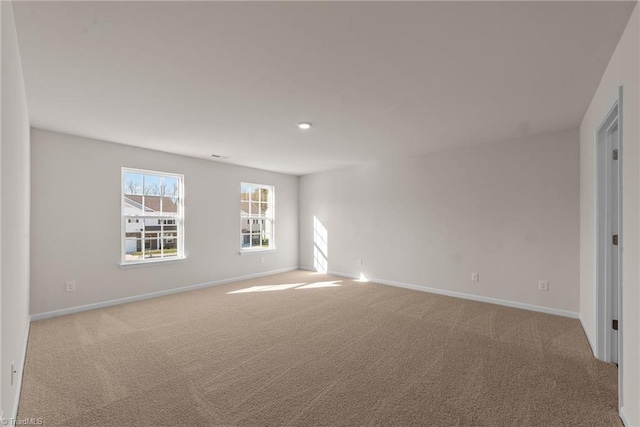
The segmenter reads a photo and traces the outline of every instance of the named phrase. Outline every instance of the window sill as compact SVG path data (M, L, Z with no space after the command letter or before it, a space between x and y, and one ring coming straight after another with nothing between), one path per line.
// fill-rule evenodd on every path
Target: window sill
M178 258L166 259L162 259L147 261L137 261L122 263L122 261L119 265L120 269L125 269L132 268L143 267L162 264L163 265L183 262L187 257L180 257Z
M276 251L276 249L275 248L272 248L268 249L261 249L241 250L239 253L240 256L251 255L263 254L268 253L272 253Z

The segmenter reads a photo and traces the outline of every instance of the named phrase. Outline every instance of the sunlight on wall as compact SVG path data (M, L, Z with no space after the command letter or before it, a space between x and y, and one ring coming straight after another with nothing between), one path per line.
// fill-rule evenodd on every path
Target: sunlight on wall
M314 267L316 271L324 273L328 272L328 234L327 230L315 215L314 217Z

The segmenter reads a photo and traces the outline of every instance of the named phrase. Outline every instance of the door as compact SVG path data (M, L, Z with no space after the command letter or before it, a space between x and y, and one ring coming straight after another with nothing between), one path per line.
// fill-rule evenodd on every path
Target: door
M596 273L597 280L596 289L597 312L596 349L596 356L603 361L621 364L622 333L621 308L622 295L621 282L621 248L623 244L621 174L623 150L621 143L621 110L622 94L620 89L618 99L598 129L596 143L597 168L596 223L596 250L597 254Z
M609 159L609 172L608 205L610 213L608 220L610 233L612 237L609 247L610 266L608 277L609 308L611 315L611 319L610 362L618 364L618 325L619 289L620 285L619 280L619 222L620 196L619 167L620 157L618 131L618 122L616 119L607 131L606 137L608 150L610 154Z

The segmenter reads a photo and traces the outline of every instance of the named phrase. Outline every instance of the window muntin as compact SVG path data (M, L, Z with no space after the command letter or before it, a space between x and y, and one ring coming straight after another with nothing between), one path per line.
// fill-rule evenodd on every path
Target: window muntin
M263 250L275 249L274 233L275 205L275 192L273 186L257 184L241 183L240 206L241 215L240 222L240 245L242 251Z
M184 258L183 231L183 176L167 173L146 171L122 168L122 249L121 260L123 264L158 261Z

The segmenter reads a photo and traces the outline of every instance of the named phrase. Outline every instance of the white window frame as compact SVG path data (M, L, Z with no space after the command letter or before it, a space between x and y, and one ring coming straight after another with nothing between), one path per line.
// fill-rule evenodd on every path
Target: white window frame
M241 226L240 231L240 254L242 255L246 254L272 252L276 250L275 228L276 230L275 216L275 186L266 184L261 184L246 182L240 182L240 195L242 195L242 188L245 186L249 186L253 188L264 188L268 190L269 198L266 203L268 204L268 215L264 216L254 215L244 215L241 209L240 218L240 222ZM244 234L242 231L242 223L246 220L251 220L252 225L255 220L261 220L265 219L270 221L271 227L269 241L269 247L258 246L246 248L242 246L242 239ZM240 204L242 207L242 197L240 200Z
M152 264L172 262L185 259L184 240L184 175L180 174L126 167L121 167L121 174L120 198L121 202L121 243L120 266L129 266L145 264ZM125 175L129 173L175 178L178 180L178 193L177 214L174 216L160 215L125 215L125 204L124 200L125 192ZM128 218L133 220L137 223L141 218L144 225L144 218L161 220L172 219L176 219L177 243L177 251L176 256L161 258L157 258L129 260L126 259L126 226ZM143 246L146 241L143 237Z

